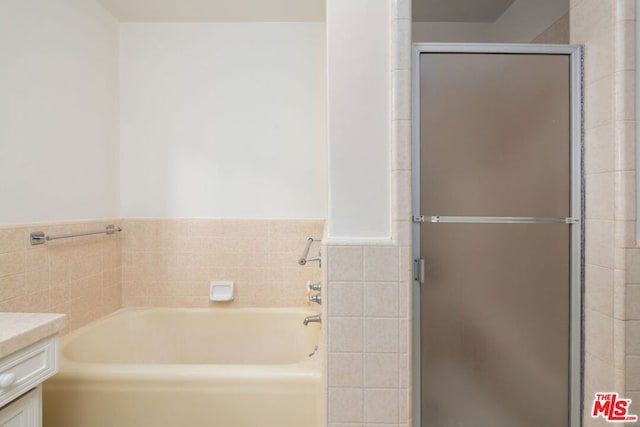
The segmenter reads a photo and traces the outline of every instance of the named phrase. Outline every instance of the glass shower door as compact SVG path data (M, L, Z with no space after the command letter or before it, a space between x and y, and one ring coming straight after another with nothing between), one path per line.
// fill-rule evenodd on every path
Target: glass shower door
M420 247L425 266L424 282L420 290L421 427L568 427L570 417L570 397L572 241L572 169L571 120L571 59L569 55L505 53L421 53L420 57L420 215Z

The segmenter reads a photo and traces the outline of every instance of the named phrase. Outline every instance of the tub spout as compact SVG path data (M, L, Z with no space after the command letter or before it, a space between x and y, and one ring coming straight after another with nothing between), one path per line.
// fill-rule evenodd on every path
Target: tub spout
M309 316L304 319L303 322L303 323L305 326L309 324L308 323L314 322L321 323L321 315L319 314L317 315Z

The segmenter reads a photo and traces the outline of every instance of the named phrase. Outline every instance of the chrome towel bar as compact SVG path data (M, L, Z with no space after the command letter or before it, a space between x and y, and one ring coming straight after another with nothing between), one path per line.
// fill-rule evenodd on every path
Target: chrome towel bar
M311 238L308 238L299 261L298 260L299 265L303 266L309 261L318 261L318 263L321 259L320 255L316 256L317 257L308 258L308 254L311 246L313 242L319 242L322 240L313 238L309 237Z
M36 245L43 244L47 241L68 238L92 235L101 234L113 234L116 232L121 232L123 228L110 224L105 227L105 229L101 230L81 232L63 234L55 235L45 235L45 233L41 231L35 232L30 233L30 241L32 245Z

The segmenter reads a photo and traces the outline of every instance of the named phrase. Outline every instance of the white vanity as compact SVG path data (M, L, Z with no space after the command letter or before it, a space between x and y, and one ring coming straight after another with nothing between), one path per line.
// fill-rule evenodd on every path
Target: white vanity
M65 315L59 314L11 313L0 313L0 427L42 427L41 383L56 373L58 368L58 332L64 327Z

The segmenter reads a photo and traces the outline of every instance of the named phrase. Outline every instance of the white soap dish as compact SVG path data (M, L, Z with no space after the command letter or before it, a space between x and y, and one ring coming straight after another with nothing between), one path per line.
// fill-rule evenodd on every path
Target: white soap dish
M210 300L219 302L222 301L230 301L234 299L234 281L212 281L210 285Z

